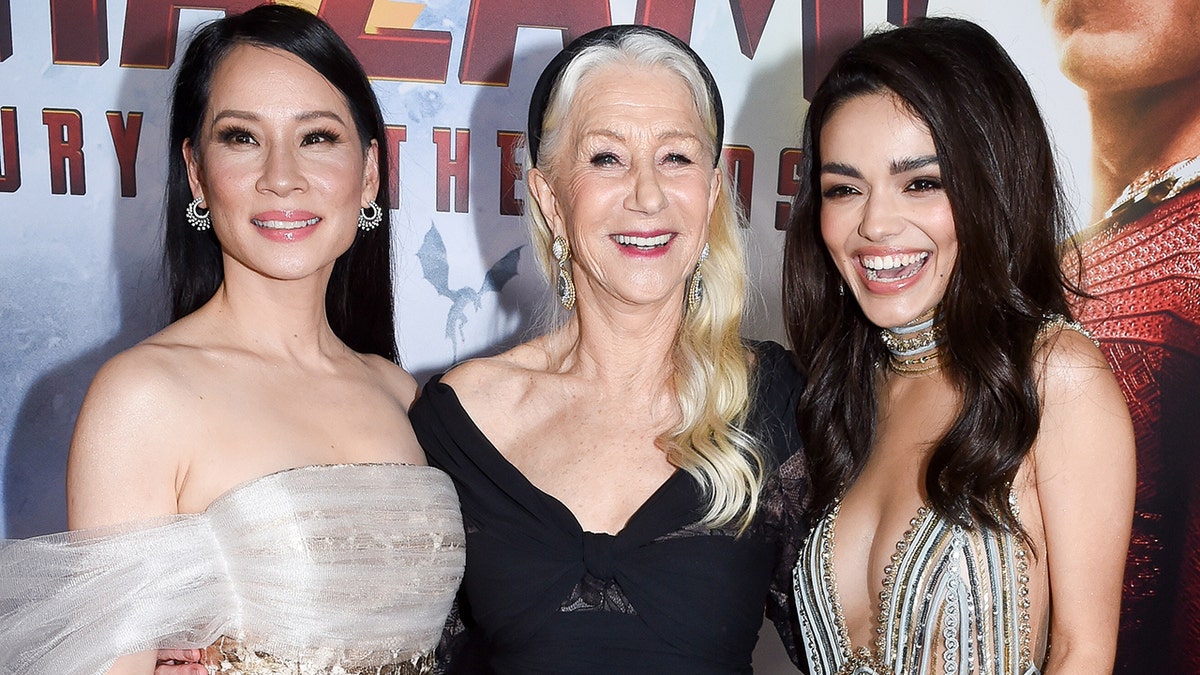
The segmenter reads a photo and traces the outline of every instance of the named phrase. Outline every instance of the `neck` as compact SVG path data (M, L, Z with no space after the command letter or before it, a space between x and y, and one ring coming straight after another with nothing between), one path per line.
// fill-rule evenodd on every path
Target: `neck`
M1092 122L1094 191L1092 205L1092 222L1098 221L1126 187L1147 171L1164 169L1182 160L1195 155L1200 147L1200 115L1196 115L1195 102L1200 99L1200 77L1143 90L1131 91L1090 93L1087 100Z
M241 347L266 356L299 359L327 357L345 350L345 346L334 334L326 316L324 300L330 269L303 279L293 280L271 279L227 262L225 279L212 300L205 307L221 324L222 338Z
M576 306L575 312L560 333L560 360L563 370L579 373L603 387L632 394L636 392L659 392L669 381L673 370L672 355L682 316L677 304L674 311L652 311L647 309L608 305L584 301Z
M903 375L919 374L939 370L942 364L943 347L945 340L945 328L940 306L935 306L910 323L900 327L881 329L881 338L889 352L889 368L896 373Z

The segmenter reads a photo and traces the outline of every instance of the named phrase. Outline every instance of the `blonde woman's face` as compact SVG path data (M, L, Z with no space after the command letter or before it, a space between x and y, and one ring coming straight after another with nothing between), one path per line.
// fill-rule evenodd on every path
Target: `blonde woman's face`
M549 175L533 170L529 179L553 233L567 238L571 246L573 272L581 306L597 300L632 305L682 302L685 285L708 238L708 226L722 179L714 165L710 137L698 115L688 87L678 75L664 69L610 65L584 76L563 126L565 134Z

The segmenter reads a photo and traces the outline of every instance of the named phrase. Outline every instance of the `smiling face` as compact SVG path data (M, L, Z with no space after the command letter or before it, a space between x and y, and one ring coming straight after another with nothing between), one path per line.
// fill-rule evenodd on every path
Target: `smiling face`
M957 240L950 202L944 189L933 139L926 125L907 111L893 94L868 94L848 100L833 112L820 133L821 234L834 263L868 319L877 326L890 328L909 324L942 301L957 257Z
M564 123L565 136L547 171L531 170L528 182L554 235L567 237L571 246L573 271L581 307L598 297L636 305L682 301L684 287L707 240L708 225L722 179L713 162L712 144L683 78L665 69L608 64L583 77Z
M227 278L240 267L271 278L294 279L321 272L327 275L335 259L349 248L355 237L359 209L376 195L379 181L374 140L365 153L344 97L322 76L296 56L273 49L244 45L234 47L219 65L211 81L211 94L196 145L183 144L193 196L203 197L224 255Z

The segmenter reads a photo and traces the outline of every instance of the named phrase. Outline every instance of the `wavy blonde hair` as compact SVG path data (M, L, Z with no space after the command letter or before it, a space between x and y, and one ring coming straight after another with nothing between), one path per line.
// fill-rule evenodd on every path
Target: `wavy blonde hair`
M703 264L704 296L694 310L684 312L672 355L673 383L681 413L680 423L656 440L673 465L688 472L699 484L707 503L701 523L712 528L734 526L740 533L748 527L757 511L766 465L757 441L742 429L751 403L749 351L740 336L746 289L745 262L741 231L744 223L727 180L723 180L709 222L709 256ZM605 66L620 64L644 68L663 68L679 76L687 86L710 139L714 156L719 158L715 110L697 62L670 42L650 32L630 32L611 44L599 44L583 49L563 70L546 106L537 168L549 176L565 140L565 120L585 75ZM554 237L535 195L530 190L526 206L527 220L540 268L553 285L558 265L549 251ZM556 301L550 311L549 325L562 326L568 315Z

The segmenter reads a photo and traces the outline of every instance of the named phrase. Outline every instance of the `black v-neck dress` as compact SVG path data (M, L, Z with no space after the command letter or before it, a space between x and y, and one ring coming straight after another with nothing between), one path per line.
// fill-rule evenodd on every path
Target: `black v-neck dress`
M709 529L698 525L702 501L697 483L684 471L675 471L637 510L617 535L584 532L566 505L535 487L504 458L463 409L453 389L434 377L410 412L411 422L430 463L452 476L459 493L467 539L467 563L457 610L476 658L481 656L493 672L504 674L566 673L693 673L747 673L767 604L792 655L797 651L791 635L795 612L789 609L791 567L797 547L807 529L802 512L808 497L808 479L793 418L802 382L787 352L776 343L756 343L755 399L746 427L761 443L772 470L763 493L764 506L752 527L740 536L730 529ZM475 660L467 671L452 661L449 672L480 672Z

